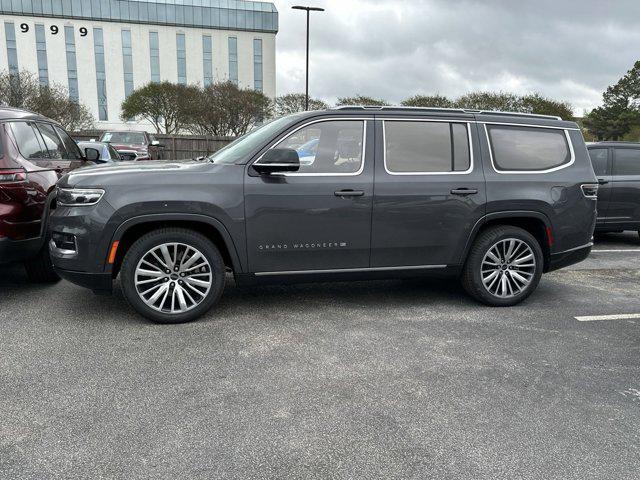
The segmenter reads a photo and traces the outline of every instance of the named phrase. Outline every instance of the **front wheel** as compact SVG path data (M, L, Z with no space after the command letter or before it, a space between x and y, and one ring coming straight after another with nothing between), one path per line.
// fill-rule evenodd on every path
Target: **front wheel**
M121 271L121 281L124 295L131 306L142 315L158 323L182 323L194 320L205 313L217 303L223 291L225 282L225 270L222 257L216 246L204 236L192 230L177 228L165 228L148 233L136 241L131 247L124 258Z
M536 289L543 271L543 257L542 250L537 240L526 230L512 226L498 226L489 228L480 234L473 245L463 270L462 279L463 287L472 297L481 302L493 306L510 306L518 304L525 299Z

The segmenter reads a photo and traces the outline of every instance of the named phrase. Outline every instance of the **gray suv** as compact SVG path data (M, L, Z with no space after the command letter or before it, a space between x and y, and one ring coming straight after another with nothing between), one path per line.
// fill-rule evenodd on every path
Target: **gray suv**
M588 146L594 170L598 179L600 186L598 194L598 215L596 227L596 231L603 232L620 232L628 230L637 231L640 235L640 143L628 142L599 142Z
M478 301L493 306L514 306L534 292L542 274L585 259L590 252L596 217L597 183L579 126L555 117L464 110L351 107L297 114L274 120L203 160L186 162L150 162L92 167L67 174L58 184L56 208L52 215L50 251L56 270L62 277L100 293L109 292L118 273L126 300L141 314L159 323L192 321L215 305L223 291L228 270L241 285L271 282L344 280L435 275L458 276L467 292Z

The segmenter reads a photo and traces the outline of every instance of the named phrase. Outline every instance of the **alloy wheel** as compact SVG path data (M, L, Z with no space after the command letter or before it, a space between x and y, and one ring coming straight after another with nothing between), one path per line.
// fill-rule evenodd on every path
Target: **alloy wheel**
M171 314L181 314L193 309L203 302L211 289L213 282L213 275L211 265L205 256L197 249L183 243L165 243L154 247L143 255L136 268L134 278L135 287L139 296L146 305L159 312Z
M481 269L482 282L485 288L490 294L500 298L513 298L522 292L530 285L534 278L536 270L536 260L533 250L525 241L514 238L507 238L497 242L489 249L482 260Z

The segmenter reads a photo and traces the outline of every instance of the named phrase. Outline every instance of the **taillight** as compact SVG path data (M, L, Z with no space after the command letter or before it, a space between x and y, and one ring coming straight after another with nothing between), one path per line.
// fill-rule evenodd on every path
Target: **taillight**
M587 198L593 199L597 199L599 185L597 184L582 184L581 187L583 195Z
M23 170L10 170L0 169L0 184L23 183L27 181L27 173Z

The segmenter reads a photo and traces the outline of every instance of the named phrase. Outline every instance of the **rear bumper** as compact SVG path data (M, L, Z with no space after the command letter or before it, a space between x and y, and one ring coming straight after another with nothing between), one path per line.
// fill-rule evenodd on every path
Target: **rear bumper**
M589 255L592 249L593 243L589 243L589 244L551 255L548 272L556 270L578 263L586 259Z
M72 283L92 290L98 294L109 294L112 292L113 280L110 273L90 273L67 270L54 267L57 274L62 278Z
M13 240L6 238L0 238L0 264L4 264L18 262L34 257L42 247L44 239L40 237L32 239L24 240Z

